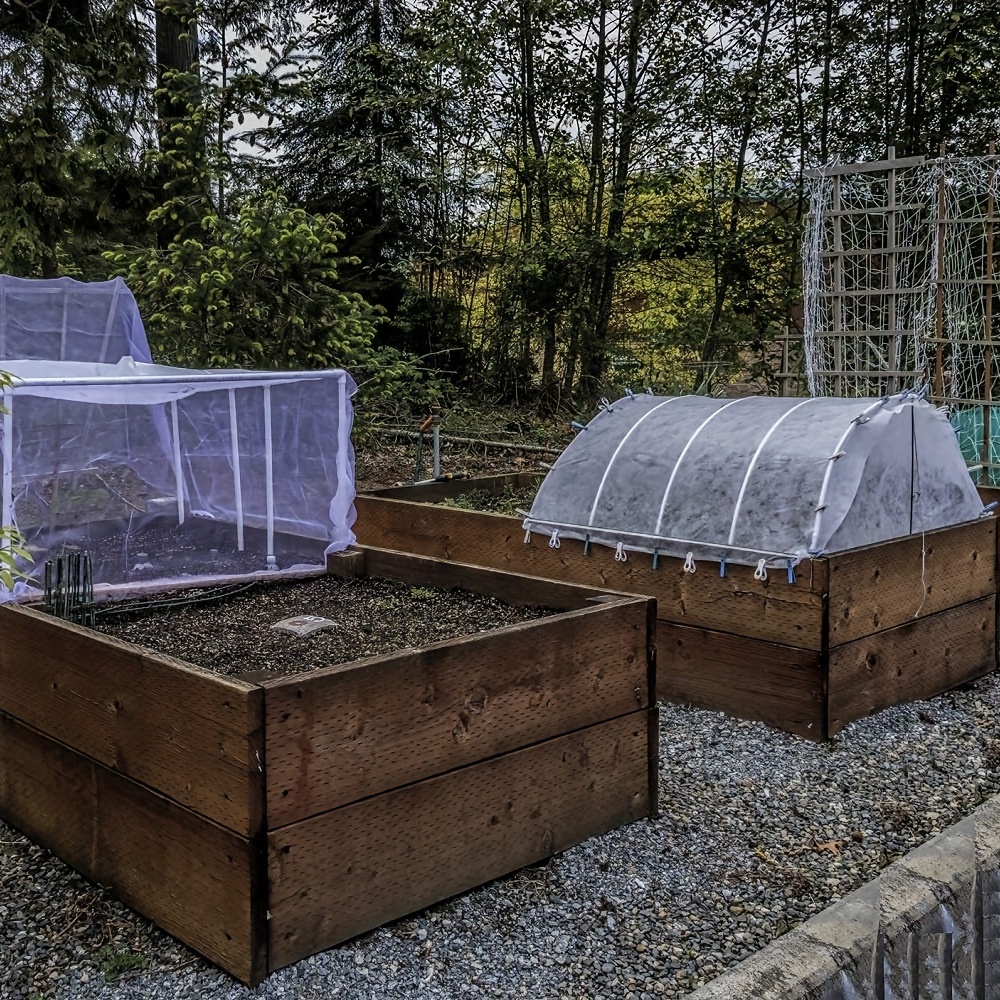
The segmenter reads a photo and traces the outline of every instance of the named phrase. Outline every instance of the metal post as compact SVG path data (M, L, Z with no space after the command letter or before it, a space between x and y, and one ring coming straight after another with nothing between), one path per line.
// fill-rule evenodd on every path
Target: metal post
M235 509L238 551L244 551L243 499L242 494L241 469L236 406L235 389L228 389L232 460L234 483Z

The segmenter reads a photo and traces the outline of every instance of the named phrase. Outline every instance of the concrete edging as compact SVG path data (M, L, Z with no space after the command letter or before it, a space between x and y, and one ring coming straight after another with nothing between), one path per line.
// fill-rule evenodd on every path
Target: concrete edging
M1000 997L1000 795L987 800L974 813L888 866L878 877L833 904L688 996L688 1000L905 1000L962 997L981 1000Z

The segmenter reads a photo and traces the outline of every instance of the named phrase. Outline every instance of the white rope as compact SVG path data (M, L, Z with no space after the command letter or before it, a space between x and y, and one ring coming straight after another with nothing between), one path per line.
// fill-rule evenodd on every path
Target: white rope
M696 572L697 567L694 559L693 552L689 551L687 554L683 567L684 572L692 574Z
M754 579L761 581L766 581L768 577L766 566L766 560L763 558L759 558L754 574Z
M562 546L559 538L559 534L558 530L554 530L551 535L549 542L549 547L554 549L558 549Z
M627 561L628 557L625 551L623 542L618 542L615 551L615 560L618 561L623 562Z

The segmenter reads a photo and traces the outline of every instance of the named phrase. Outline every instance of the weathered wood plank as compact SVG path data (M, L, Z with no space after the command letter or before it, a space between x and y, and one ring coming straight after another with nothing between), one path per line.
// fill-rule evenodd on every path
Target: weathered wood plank
M832 647L980 598L996 591L997 523L992 517L977 521L878 544L829 556L829 643Z
M254 686L204 670L26 608L0 606L0 709L115 770L240 833L251 834L253 787L261 778L254 750L259 747L260 707L253 697Z
M509 490L516 490L539 485L544 477L544 473L519 473L514 472L493 476L445 480L365 491L365 495L385 497L418 502L436 502L461 496L473 491L485 492L494 495L502 495Z
M265 912L251 904L252 872L256 864L248 841L35 731L0 712L0 816L94 881L110 886L122 900L244 982L256 985L266 974Z
M656 693L650 690L649 599L612 600L586 609L384 657L371 658L266 683L268 823L272 829L368 796L646 707Z
M756 720L816 741L826 740L825 683L820 653L662 621L658 625L658 695L666 701L722 711L740 718Z
M270 968L274 970L372 928L511 871L649 813L648 782L647 712L640 712L367 799L273 832L270 837Z
M492 596L516 606L529 606L568 610L586 607L596 593L608 593L608 588L596 588L587 584L530 576L475 564L465 564L413 553L366 547L361 548L365 561L365 575L391 579L417 585L466 590Z
M582 543L566 538L558 549L549 548L547 537L535 532L527 544L518 518L375 497L358 497L355 531L362 545L396 550L615 591L657 597L660 620L730 632L807 649L821 650L824 602L827 586L827 560L809 560L798 567L796 584L789 585L783 573L773 573L767 581L755 581L752 567L729 565L725 579L718 576L717 565L707 564L694 574L682 572L682 560L663 557L654 571L651 556L631 553L626 563L615 561L613 549L595 544L585 556Z
M834 735L849 722L890 706L931 697L959 684L989 672L996 667L996 595L991 595L831 649L829 655L829 735Z

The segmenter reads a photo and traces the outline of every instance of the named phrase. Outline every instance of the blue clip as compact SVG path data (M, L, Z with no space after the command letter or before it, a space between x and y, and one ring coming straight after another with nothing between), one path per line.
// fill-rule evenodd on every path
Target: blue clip
M719 574L720 578L725 578L726 574L726 561L727 557L723 555L720 560Z
M659 565L659 549L654 547L652 561L652 566L653 570L657 570Z
M984 506L983 511L984 513L989 512L995 509L1000 505L1000 501L994 501Z
M591 542L591 538L589 534L587 534L584 541L583 552L584 556L589 555Z
M573 420L570 425L572 429L579 431L583 431L587 429L586 425L575 420Z
M634 400L635 396L634 392L630 388L626 387L625 391L627 396L630 400Z
M796 581L793 562L790 558L787 562L787 576L789 584L794 584Z

